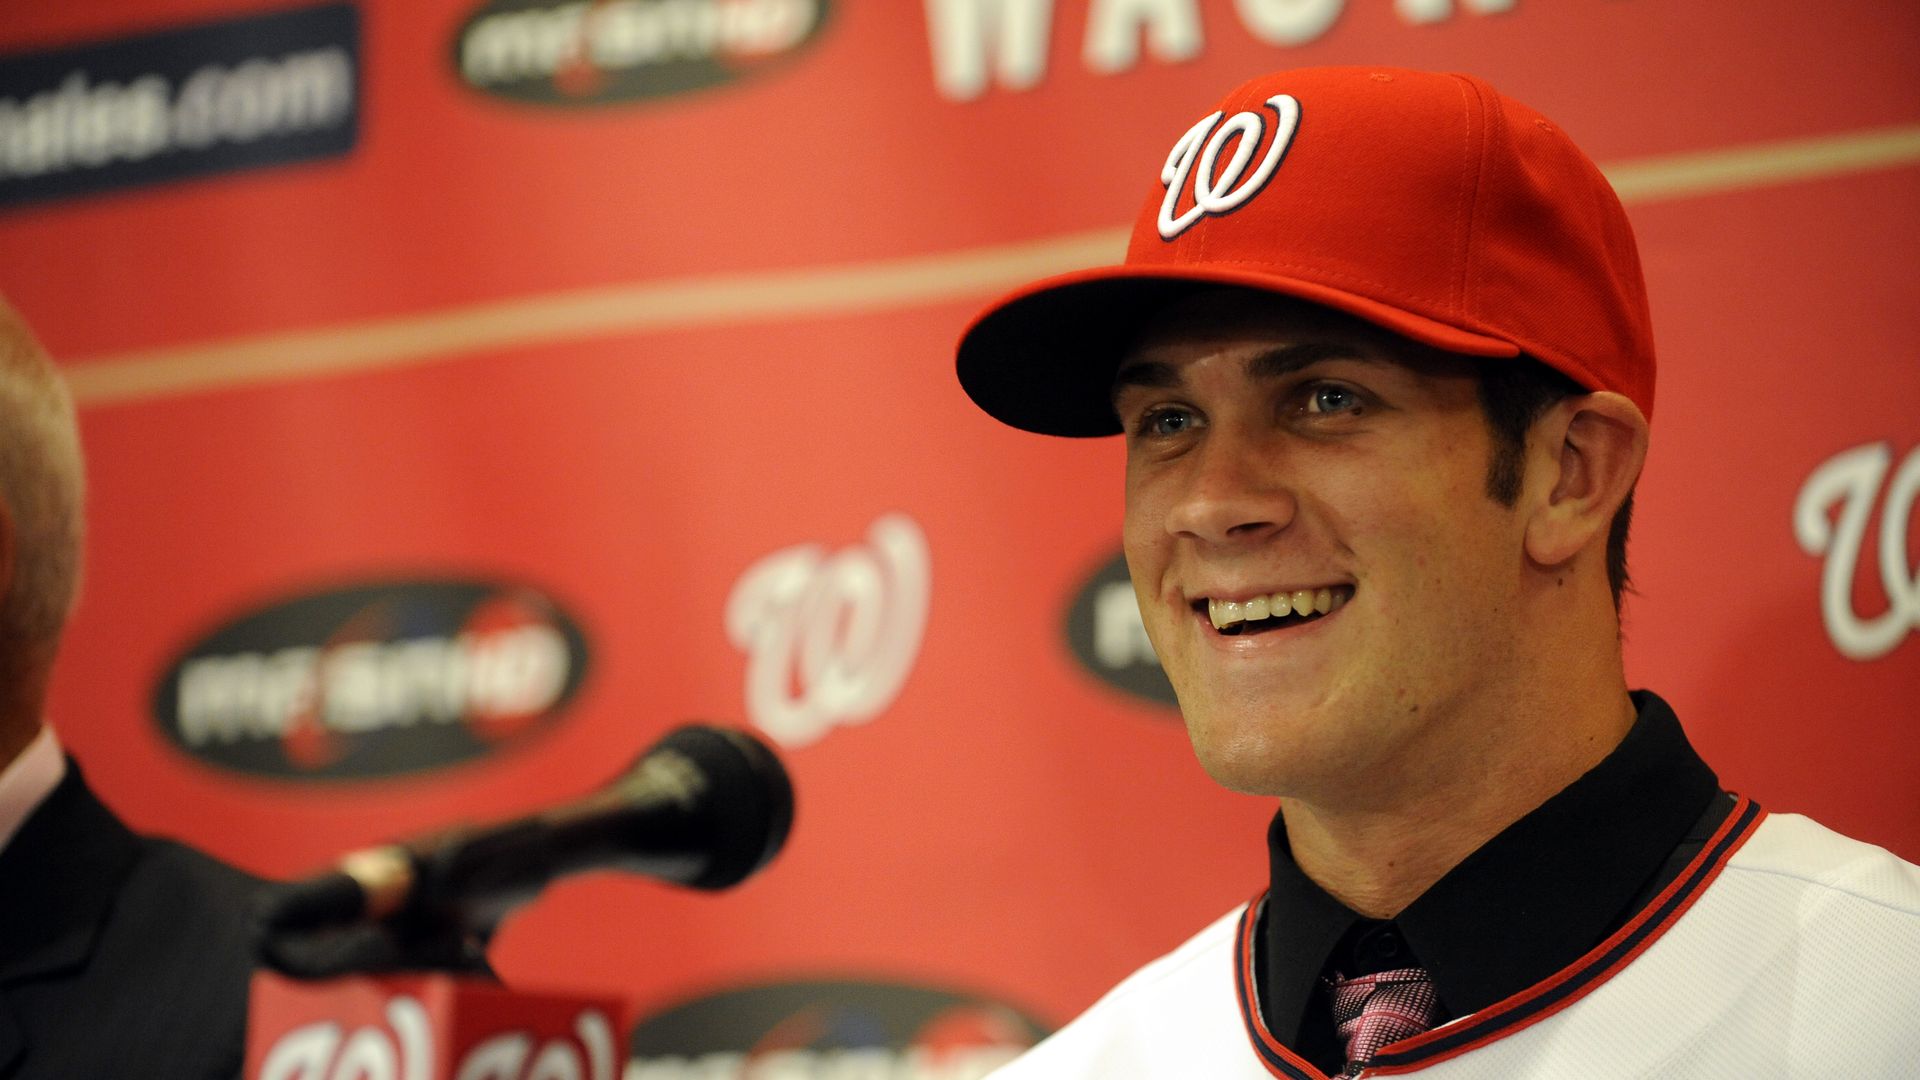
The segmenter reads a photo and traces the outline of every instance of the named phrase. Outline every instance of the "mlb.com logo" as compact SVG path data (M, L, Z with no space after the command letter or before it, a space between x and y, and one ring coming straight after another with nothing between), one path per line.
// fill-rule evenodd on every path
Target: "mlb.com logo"
M547 107L597 106L660 98L726 85L760 73L797 55L820 35L829 17L829 0L487 0L458 28L452 48L455 72L467 86L488 96Z
M1145 630L1123 554L1116 553L1095 571L1071 599L1064 621L1064 632L1068 648L1085 671L1108 687L1159 706L1174 707L1178 702Z
M584 634L553 598L522 584L450 577L352 582L245 608L200 635L161 675L153 695L154 718L168 739L197 761L217 768L285 781L331 781L414 774L492 754L553 726L582 683L588 660Z
M1010 1003L950 988L894 982L835 979L779 982L735 987L694 998L637 1021L632 1032L624 1080L980 1080L1023 1053L1047 1034L1049 1030Z

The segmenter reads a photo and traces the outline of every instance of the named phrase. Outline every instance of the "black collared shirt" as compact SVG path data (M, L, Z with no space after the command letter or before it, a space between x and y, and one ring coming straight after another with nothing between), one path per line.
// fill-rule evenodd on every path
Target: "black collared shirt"
M1271 883L1259 943L1259 999L1269 1030L1330 1076L1345 1064L1321 980L1336 971L1348 976L1417 965L1431 973L1440 1006L1439 1023L1483 1009L1545 980L1619 928L1678 873L1731 807L1714 774L1690 747L1671 708L1648 690L1633 694L1638 717L1621 744L1593 769L1476 850L1392 920L1365 920L1318 887L1293 862L1281 817L1276 815L1269 833Z

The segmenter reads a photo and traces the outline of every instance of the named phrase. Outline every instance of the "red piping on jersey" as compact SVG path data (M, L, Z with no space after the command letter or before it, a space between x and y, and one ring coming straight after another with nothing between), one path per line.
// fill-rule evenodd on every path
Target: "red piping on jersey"
M1387 1076L1416 1071L1467 1052L1529 1027L1581 999L1631 962L1676 923L1723 870L1727 861L1754 833L1766 813L1749 799L1741 797L1695 859L1630 921L1583 956L1544 981L1449 1025L1385 1046L1362 1077ZM1271 1075L1287 1080L1324 1080L1325 1076L1279 1042L1267 1028L1257 1008L1253 964L1253 933L1266 895L1264 891L1252 900L1242 917L1239 935L1238 993L1244 1021L1258 1057ZM1477 1034L1457 1044L1463 1023ZM1565 987L1556 1000L1528 1008Z
M1327 1080L1326 1075L1279 1042L1268 1029L1258 1009L1254 968L1255 951L1253 937L1267 893L1264 889L1250 901L1242 915L1238 932L1240 961L1237 966L1236 990L1247 1032L1254 1045L1257 1057L1270 1074L1283 1080Z

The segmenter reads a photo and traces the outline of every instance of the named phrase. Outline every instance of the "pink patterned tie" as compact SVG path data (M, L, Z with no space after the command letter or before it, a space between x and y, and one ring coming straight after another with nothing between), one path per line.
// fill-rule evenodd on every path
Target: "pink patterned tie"
M1387 971L1348 979L1336 975L1328 981L1331 992L1331 1009L1338 1036L1345 1040L1348 1063L1341 1077L1358 1076L1382 1046L1427 1031L1433 1024L1437 1002L1430 976L1424 969L1415 967Z

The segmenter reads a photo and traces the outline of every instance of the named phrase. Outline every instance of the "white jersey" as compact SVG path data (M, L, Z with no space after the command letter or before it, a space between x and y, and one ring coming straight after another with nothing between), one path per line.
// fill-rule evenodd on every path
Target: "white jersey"
M1743 799L1690 866L1626 926L1553 977L1495 1005L1382 1049L1364 1077L1417 1074L1424 1080L1588 1080L1643 1077L1740 1080L1780 1077L1920 1077L1920 869L1876 847L1845 838L1799 815L1769 815ZM1255 998L1251 941L1259 900L1218 920L1173 952L1137 971L1071 1024L992 1076L997 1080L1320 1080L1323 1074L1282 1046L1265 1027Z

